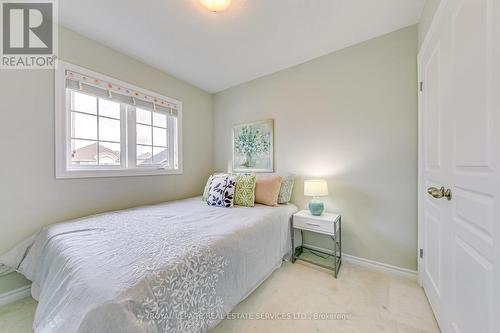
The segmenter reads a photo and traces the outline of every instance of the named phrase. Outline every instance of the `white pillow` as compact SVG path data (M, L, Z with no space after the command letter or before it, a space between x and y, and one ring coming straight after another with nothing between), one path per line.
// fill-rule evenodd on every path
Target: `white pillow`
M236 176L226 176L224 177L215 177L211 180L208 192L207 204L211 206L217 206L222 207L229 208L233 207L234 203L234 194L236 182Z

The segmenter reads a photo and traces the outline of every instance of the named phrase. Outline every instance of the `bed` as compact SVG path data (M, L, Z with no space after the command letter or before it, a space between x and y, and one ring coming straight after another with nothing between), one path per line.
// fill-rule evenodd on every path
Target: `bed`
M205 332L216 326L233 307L243 300L273 272L291 252L290 218L298 209L292 204L270 207L258 205L252 208L238 207L228 209L208 206L199 197L156 205L102 214L48 226L0 258L0 264L12 267L32 281L32 296L39 301L33 326L36 332Z

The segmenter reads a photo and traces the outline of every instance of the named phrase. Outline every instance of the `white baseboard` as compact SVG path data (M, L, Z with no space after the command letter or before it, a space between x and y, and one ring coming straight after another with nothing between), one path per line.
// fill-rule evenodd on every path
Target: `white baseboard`
M405 277L417 281L417 271L412 270L396 266L375 261L346 254L343 254L343 259L347 262L357 265L388 273Z
M31 294L31 285L27 285L2 294L0 294L0 306L2 306L15 302L19 300L30 296Z
M417 271L412 270L380 262L343 253L342 255L343 261L356 265L368 268L387 273L404 277L409 278L416 281L418 276ZM323 251L333 254L333 251L319 247L307 244L303 244L312 249Z

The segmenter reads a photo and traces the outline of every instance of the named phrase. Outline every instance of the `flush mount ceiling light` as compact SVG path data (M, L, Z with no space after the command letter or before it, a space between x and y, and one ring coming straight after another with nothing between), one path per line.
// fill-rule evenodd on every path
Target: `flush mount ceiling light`
M231 4L232 0L200 0L201 3L207 8L215 12L217 12L225 10Z

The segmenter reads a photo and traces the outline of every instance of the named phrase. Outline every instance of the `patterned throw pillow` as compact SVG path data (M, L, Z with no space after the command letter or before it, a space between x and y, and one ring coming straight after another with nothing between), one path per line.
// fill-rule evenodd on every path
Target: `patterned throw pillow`
M284 177L280 188L280 192L278 198L278 203L281 204L285 204L289 202L290 202L294 183L294 175L289 175L285 177Z
M219 177L228 176L228 174L226 173L222 173L218 172L220 173L215 173L209 176L205 186L202 198L203 199L201 200L206 202L208 198L208 193L209 187L211 182L214 177Z
M234 202L235 205L243 206L252 207L254 206L255 196L255 192L256 178L255 174L238 174L236 177L235 195Z
M213 177L209 187L207 202L208 205L215 206L230 208L233 207L234 199L234 194L236 181L236 177L232 176L224 176L222 177Z

